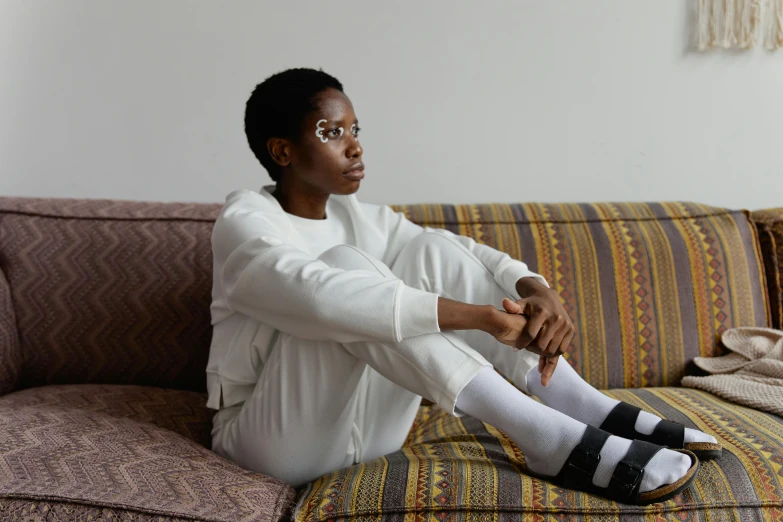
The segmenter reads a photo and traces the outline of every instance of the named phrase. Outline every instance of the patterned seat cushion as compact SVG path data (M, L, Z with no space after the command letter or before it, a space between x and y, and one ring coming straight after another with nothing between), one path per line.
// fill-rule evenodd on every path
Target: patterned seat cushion
M32 501L26 499L0 498L0 520L7 521L86 522L192 522L191 518L170 517L144 513L124 509L120 510L110 508L69 503L50 500Z
M651 203L430 205L400 205L394 207L416 222L434 227L443 227L499 249L526 262L531 269L543 275L557 291L577 330L565 357L589 383L601 389L678 386L688 363L696 356L720 355L719 336L726 329L737 326L767 326L769 319L761 256L758 246L756 230L745 212L686 202Z
M123 385L62 385L28 389L0 397L0 519L86 520L93 519L150 520L177 518L218 521L252 520L275 521L288 517L294 500L294 489L276 479L244 470L207 449L212 414L205 407L205 396L195 392Z
M99 414L149 423L170 430L209 448L211 444L212 417L215 412L206 408L206 394L189 391L130 385L52 385L25 390L0 399L0 405L11 401L14 407L35 410L45 409L51 411L77 410L84 414Z
M715 436L725 448L722 459L703 463L694 487L669 501L644 507L622 505L593 496L563 489L530 477L520 471L524 458L517 446L501 432L472 418L455 418L434 407L422 407L405 446L395 453L324 476L302 491L296 507L295 518L298 522L311 522L335 519L357 521L378 520L381 513L385 520L406 521L518 520L527 513L530 520L577 520L588 514L591 521L627 520L631 521L686 520L783 520L783 419L729 403L701 391L681 388L649 388L629 390L613 390L610 395L691 427L699 428Z

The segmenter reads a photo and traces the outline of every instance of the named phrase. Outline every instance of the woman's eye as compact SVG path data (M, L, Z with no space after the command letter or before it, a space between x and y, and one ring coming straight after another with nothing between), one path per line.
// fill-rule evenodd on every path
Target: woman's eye
M338 137L340 134L339 129L333 129L329 131L330 136L334 137Z
M361 131L361 128L357 127L354 127L353 130L353 134L354 136L358 136L360 131Z

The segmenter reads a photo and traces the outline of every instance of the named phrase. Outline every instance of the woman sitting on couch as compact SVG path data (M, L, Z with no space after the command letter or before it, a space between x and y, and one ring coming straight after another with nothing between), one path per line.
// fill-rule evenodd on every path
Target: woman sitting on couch
M213 450L246 468L301 486L329 472L399 450L406 438L423 396L457 417L465 413L501 429L522 449L531 475L626 503L645 504L666 500L693 483L699 458L716 458L721 450L712 437L614 400L591 387L566 363L557 364L575 332L557 294L543 278L506 254L445 230L419 227L388 207L359 202L355 195L365 175L358 117L339 80L321 71L293 68L274 75L256 87L246 105L245 128L250 147L275 183L254 191L242 189L230 193L213 229L214 276L211 312L214 333L208 369L209 407L214 408ZM543 405L518 390L538 396ZM515 383L510 385L495 368Z

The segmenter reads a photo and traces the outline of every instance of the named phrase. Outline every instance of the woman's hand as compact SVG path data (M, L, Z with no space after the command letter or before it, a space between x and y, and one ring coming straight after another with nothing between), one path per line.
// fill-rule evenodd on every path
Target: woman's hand
M509 299L504 298L503 305L506 313L501 315L512 319L505 319L506 323L501 320L497 324L509 324L509 329L496 336L495 334L496 339L503 343L516 348L520 336L529 320L528 316L519 314L519 306ZM547 358L549 357L540 356L538 367L539 371L542 375L541 380L543 386L547 386L555 370L559 357ZM520 316L523 320L515 319Z
M503 304L505 311L497 309L493 311L494 315L492 323L493 327L484 329L502 343L513 347L518 350L517 346L519 338L529 322L529 317L519 313L519 305L507 298L503 300ZM542 375L541 379L542 385L546 386L554 373L559 357L548 358L540 355L538 370Z
M509 346L515 347L522 332L525 328L528 322L529 317L517 313L508 311L508 308L504 314L502 310L498 310L493 315L493 320L490 327L485 330L502 343ZM503 306L512 306L515 304L508 299L504 299Z
M533 278L523 278L518 281L517 286L521 299L515 302L504 298L503 305L505 310L512 314L522 314L530 316L514 347L528 350L539 355L539 370L542 375L542 385L547 385L555 369L560 355L566 351L575 333L575 329L562 304L556 291L542 284Z
M543 292L543 298L535 298L534 292L523 289L519 293L523 298L516 302L506 299L502 300L504 309L499 309L492 305L474 305L440 297L438 301L438 317L439 327L444 330L479 329L488 333L504 344L519 349L526 349L540 356L539 369L542 374L542 385L547 385L555 369L559 356L567 347L573 336L573 326L569 319L570 332L567 328L562 337L545 335L556 330L551 326L541 327L545 324L560 324L556 321L547 323L547 318L557 319L552 313L546 311L546 299L553 299L561 308L563 317L567 317L554 291L539 283L535 283L548 292ZM553 339L545 345L547 349L541 349L539 345L547 339ZM530 328L533 321L538 321L538 327ZM530 336L534 342L528 342ZM516 286L520 291L520 283ZM556 345L557 340L562 341Z

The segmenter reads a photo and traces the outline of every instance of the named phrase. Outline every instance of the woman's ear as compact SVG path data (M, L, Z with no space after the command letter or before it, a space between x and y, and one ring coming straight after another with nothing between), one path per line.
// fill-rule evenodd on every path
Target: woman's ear
M289 165L291 161L292 145L290 141L282 138L270 138L267 142L267 149L272 159L279 165L284 167Z

